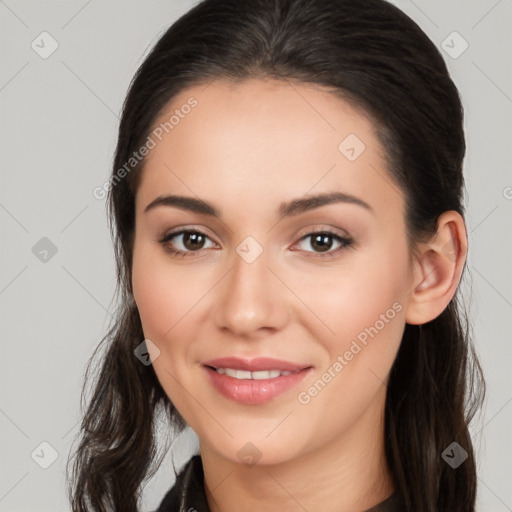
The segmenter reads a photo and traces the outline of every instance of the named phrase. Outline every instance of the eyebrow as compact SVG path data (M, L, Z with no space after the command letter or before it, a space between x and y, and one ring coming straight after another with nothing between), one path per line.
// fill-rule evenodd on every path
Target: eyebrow
M371 212L374 213L373 209L368 203L357 197L349 194L338 192L333 192L295 199L280 204L278 211L281 217L290 217L323 206L338 203L344 203L358 205ZM220 212L212 205L202 200L191 197L175 195L165 195L158 197L145 207L144 213L145 213L159 206L175 207L181 209L220 218Z

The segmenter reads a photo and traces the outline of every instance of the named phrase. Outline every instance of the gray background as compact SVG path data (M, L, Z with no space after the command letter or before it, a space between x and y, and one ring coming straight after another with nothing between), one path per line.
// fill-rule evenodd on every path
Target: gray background
M191 1L0 1L0 159L0 296L2 356L0 360L0 511L69 511L64 491L64 464L79 422L79 400L85 364L104 333L113 308L114 258L105 218L104 201L93 198L92 191L108 179L114 151L120 110L129 82L144 55L173 20L196 3ZM485 411L472 428L479 459L479 510L483 512L512 512L512 380L510 375L512 311L512 194L511 151L512 101L511 42L512 0L445 1L399 0L394 2L415 20L441 49L465 103L468 152L464 168L467 182L469 247L468 271L462 287L474 327L475 343L487 376L488 396ZM145 489L144 510L153 510L172 483L171 456L179 465L195 447L195 437L189 433L175 443L162 468ZM59 46L53 54L43 60L39 53L51 49L51 38L39 35L46 30Z

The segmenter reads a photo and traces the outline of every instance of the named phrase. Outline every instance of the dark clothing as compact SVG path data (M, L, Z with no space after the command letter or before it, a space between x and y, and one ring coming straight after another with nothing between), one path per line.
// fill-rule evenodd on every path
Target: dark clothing
M156 512L210 512L208 505L204 488L204 474L200 455L195 455L189 461L177 477L174 486L168 491ZM363 512L402 512L403 510L398 494L395 492L391 496L374 507Z

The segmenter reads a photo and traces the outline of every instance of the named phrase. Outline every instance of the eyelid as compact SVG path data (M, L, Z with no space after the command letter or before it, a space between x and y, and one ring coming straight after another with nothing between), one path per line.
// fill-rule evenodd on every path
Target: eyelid
M192 225L184 225L176 228L172 229L163 230L163 232L159 237L159 241L170 238L176 236L185 232L196 232L201 234L207 237L211 240L218 244L213 236L209 234L209 230L204 226Z
M303 228L297 232L294 236L294 238L302 239L306 236L318 233L326 232L343 238L352 239L351 235L345 230L326 224L318 224L311 226L306 227L308 228Z

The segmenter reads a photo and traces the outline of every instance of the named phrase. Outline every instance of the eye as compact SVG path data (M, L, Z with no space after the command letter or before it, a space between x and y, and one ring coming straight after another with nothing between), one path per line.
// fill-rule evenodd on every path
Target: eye
M193 257L203 249L211 248L216 246L209 236L202 232L197 230L183 230L165 234L158 242L164 246L166 251L177 257ZM351 238L342 236L330 230L321 230L312 232L302 236L297 244L301 250L309 253L313 253L315 257L328 257L336 254L342 250L353 245L353 239Z
M334 232L327 230L312 232L300 238L298 244L303 251L316 253L319 256L330 256L345 248L350 247L353 243L353 239L348 237L344 237ZM313 250L309 250L304 247L309 246ZM332 250L333 246L336 249Z
M159 241L171 254L182 257L193 256L192 253L200 251L201 249L210 248L215 245L211 239L205 234L196 230L181 230L181 231L169 233L165 235ZM207 244L209 240L210 245Z

